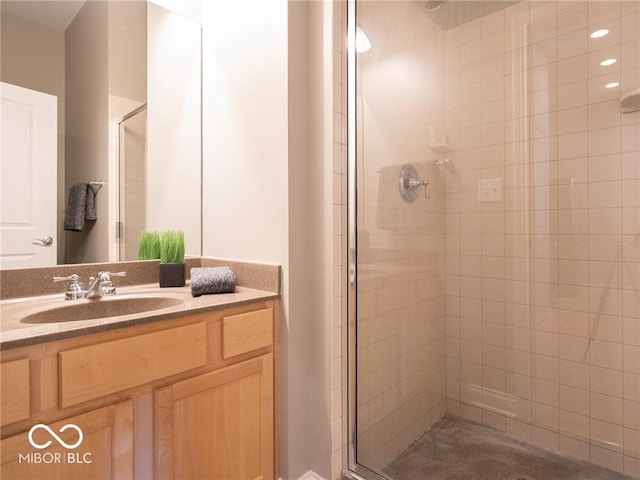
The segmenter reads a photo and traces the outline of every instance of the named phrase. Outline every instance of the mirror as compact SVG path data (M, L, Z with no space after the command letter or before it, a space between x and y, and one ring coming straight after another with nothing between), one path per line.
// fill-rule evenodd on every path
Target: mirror
M140 230L184 230L187 255L201 255L201 29L199 24L200 0L83 0L61 1L3 0L0 6L1 29L0 78L2 82L3 112L9 112L5 97L12 85L20 87L17 94L31 94L53 100L54 133L47 132L53 140L37 147L27 146L24 158L3 145L35 136L32 131L27 134L3 116L2 213L1 217L0 268L16 268L56 264L87 263L137 259L137 244ZM90 189L81 191L95 197L95 220L90 220L88 203L85 197L87 215L82 218L82 228L65 229L65 221L79 204L84 211L85 205L70 194L70 187L83 183ZM34 226L16 249L5 232L7 225L24 231L28 222L34 221L34 211L42 217L56 217L55 226L43 231ZM48 170L39 166L45 156L30 154L45 149L55 164ZM28 129L38 125L39 110L23 116ZM44 250L54 259L43 263L35 258ZM46 171L53 172L38 184L33 178ZM49 200L38 199L47 191ZM51 209L51 214L44 214L48 205Z

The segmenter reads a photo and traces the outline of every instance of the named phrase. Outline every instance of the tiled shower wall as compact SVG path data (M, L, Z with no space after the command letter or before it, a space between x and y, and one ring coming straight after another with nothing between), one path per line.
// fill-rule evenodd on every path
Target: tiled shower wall
M358 375L357 382L358 462L371 468L380 469L434 423L445 412L444 323L444 178L436 164L437 154L428 150L425 133L430 125L444 125L441 66L444 60L444 35L421 11L415 2L360 2L358 6L358 25L364 29L372 43L371 50L358 55L360 72L358 90L358 186ZM429 199L421 187L414 203L404 203L398 190L398 176L401 166L406 163L414 164L421 178L429 179Z
M136 260L138 256L138 246L141 232L145 230L146 216L146 110L128 119L121 127L121 142L120 146L121 174L122 178L120 184L124 186L124 191L120 198L124 205L120 205L121 215L123 226L124 241L120 245L120 258L124 260Z
M481 422L542 446L558 450L640 478L640 112L621 114L619 96L640 87L640 1L523 2L445 32L445 116L448 135L455 149L446 168L446 364L448 412ZM594 40L589 33L606 27L609 35ZM618 61L607 68L599 63L610 57ZM613 81L621 85L605 89Z

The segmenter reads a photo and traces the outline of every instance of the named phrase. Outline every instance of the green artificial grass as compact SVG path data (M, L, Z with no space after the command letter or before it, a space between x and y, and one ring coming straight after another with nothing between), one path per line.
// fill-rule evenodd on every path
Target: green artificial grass
M139 260L151 260L160 258L160 237L157 231L142 231L139 242L138 256Z
M184 263L185 248L184 241L184 231L165 231L160 234L160 259L161 263Z

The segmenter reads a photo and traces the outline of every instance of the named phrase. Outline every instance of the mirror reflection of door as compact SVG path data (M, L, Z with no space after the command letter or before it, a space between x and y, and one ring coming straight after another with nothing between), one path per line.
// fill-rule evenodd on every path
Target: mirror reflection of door
M146 217L146 154L147 106L144 104L123 117L118 130L119 178L119 216L117 231L120 261L137 260L140 233L145 229Z
M0 177L0 269L51 266L57 263L57 239L56 184L50 180L57 176L57 98L52 95L2 82L0 87L2 123Z

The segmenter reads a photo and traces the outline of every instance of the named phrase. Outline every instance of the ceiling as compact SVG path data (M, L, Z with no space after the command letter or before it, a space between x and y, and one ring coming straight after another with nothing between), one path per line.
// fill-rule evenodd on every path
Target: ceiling
M30 20L53 29L64 32L84 4L86 0L24 0L20 1L14 0L1 0L0 7L2 13L10 13Z

